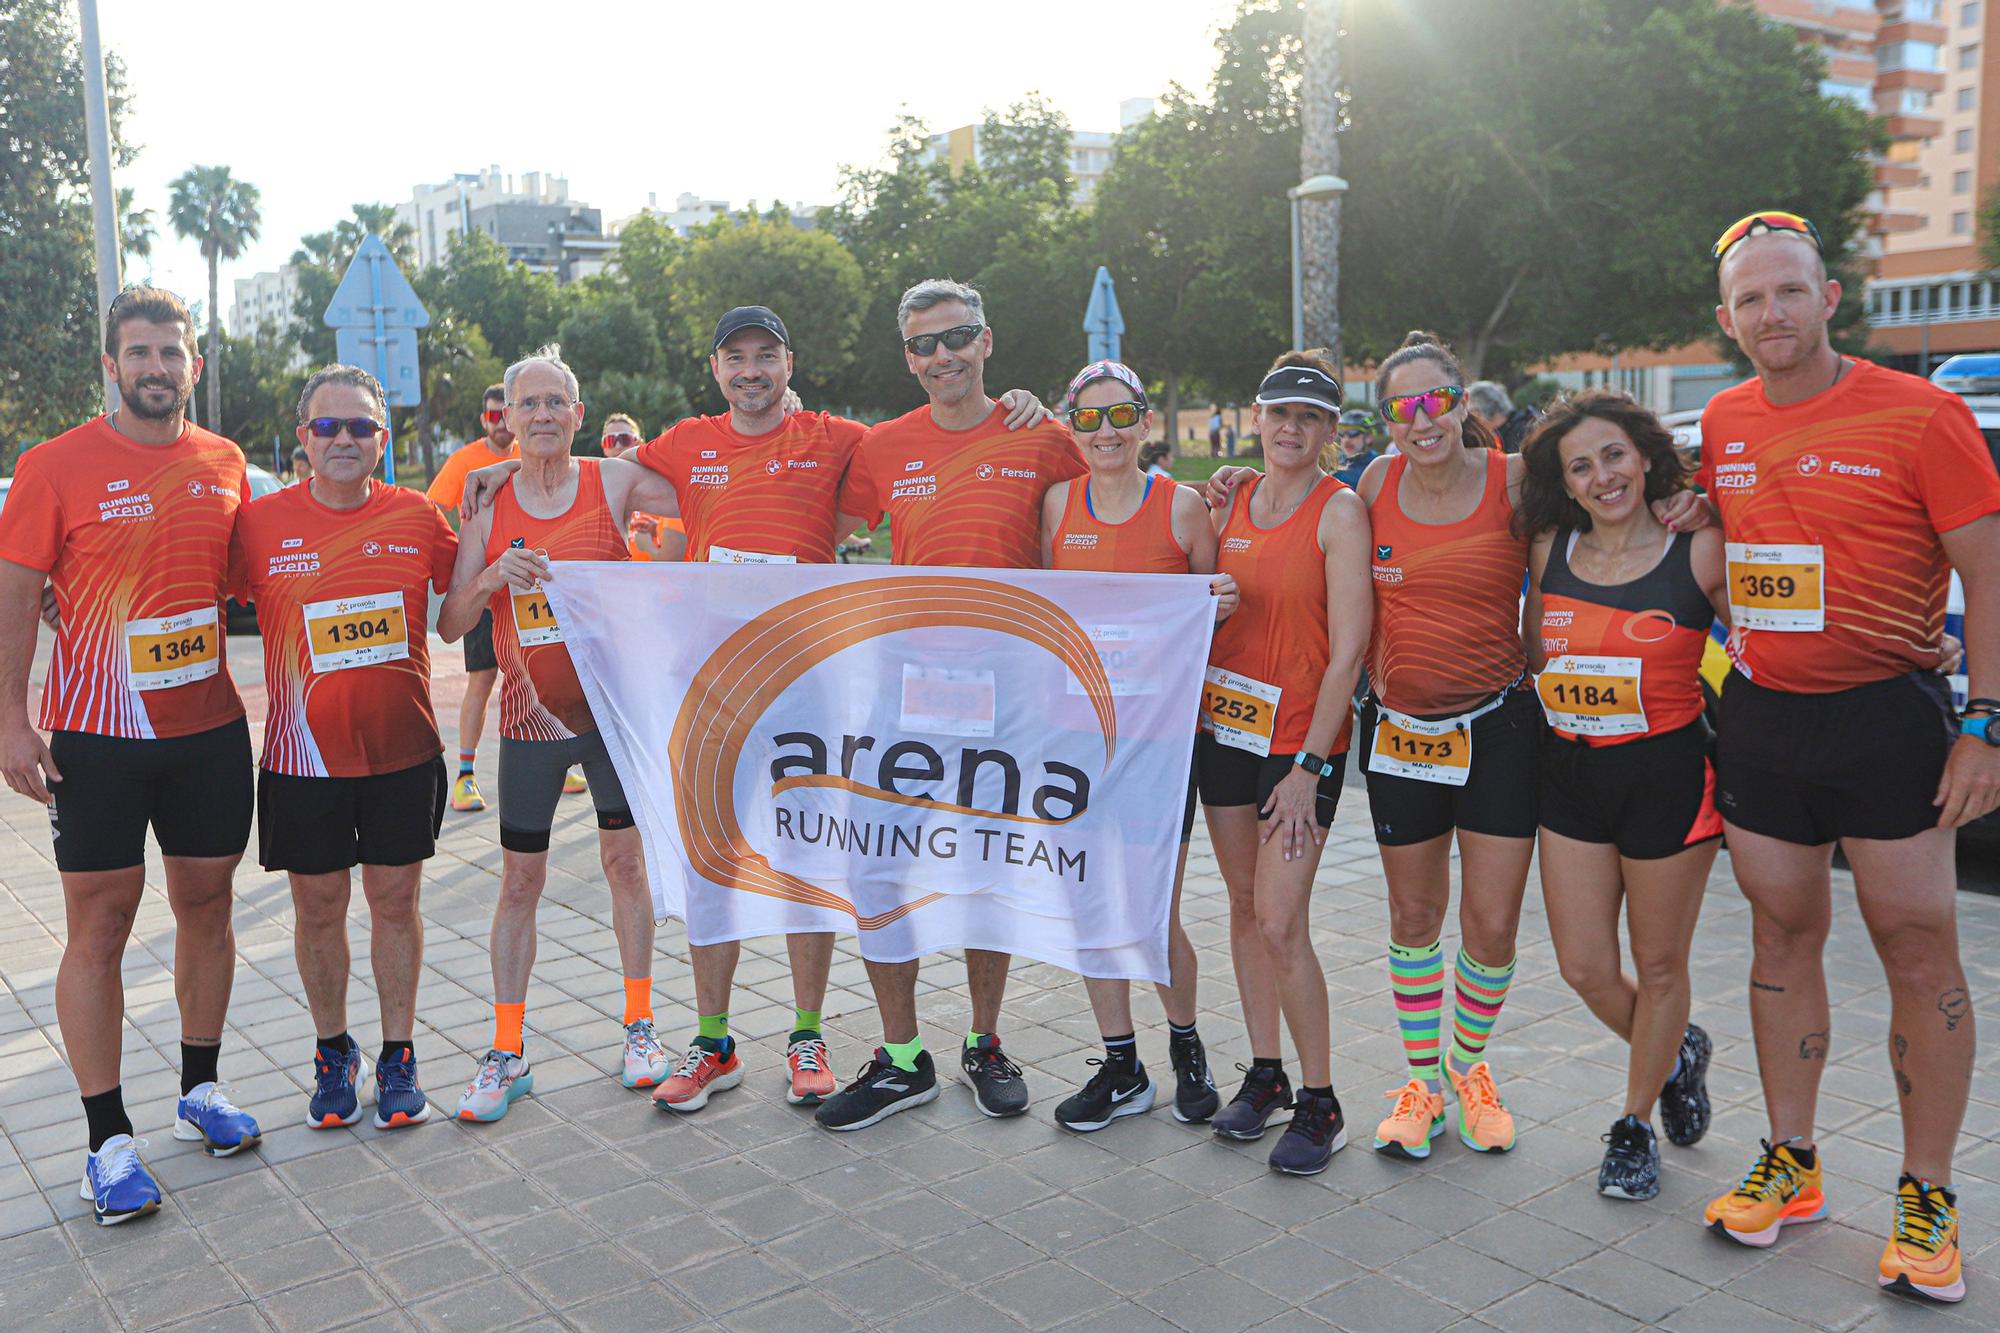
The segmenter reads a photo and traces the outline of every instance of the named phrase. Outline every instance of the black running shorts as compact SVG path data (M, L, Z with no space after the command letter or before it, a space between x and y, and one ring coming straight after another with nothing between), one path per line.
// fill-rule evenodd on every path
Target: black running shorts
M1202 804L1214 807L1255 806L1261 815L1277 785L1296 764L1292 754L1261 756L1217 742L1206 730L1198 735L1196 768ZM1322 828L1332 825L1339 802L1347 756L1344 752L1327 757L1336 771L1318 780L1315 805L1315 822Z
M1614 844L1622 857L1634 860L1661 859L1722 835L1722 824L1714 804L1715 774L1710 755L1711 737L1705 720L1658 736L1644 736L1615 745L1592 746L1551 734L1542 761L1541 826L1554 833L1586 843Z
M209 731L167 739L124 738L61 730L50 735L51 758L64 780L47 784L54 799L49 809L57 867L66 872L111 871L143 865L149 825L164 856L211 858L240 856L248 844L253 796L251 745L246 720L240 718Z
M404 770L361 777L302 777L261 770L258 779L257 807L261 865L267 870L313 875L349 869L357 865L403 866L431 858L446 807L448 780L442 757Z
M502 848L523 853L546 852L568 768L581 764L601 830L616 830L635 826L628 801L598 730L580 736L548 741L500 739L498 812Z
M1938 809L1932 804L1959 728L1945 679L1933 672L1912 673L1828 694L1796 694L1770 689L1732 671L1722 690L1718 756L1718 807L1724 819L1745 830L1802 845L1820 846L1844 837L1891 840L1910 837L1936 826Z
M490 607L483 611L477 624L464 635L462 642L465 669L468 673L497 670L497 659L493 642L493 616Z
M1360 711L1354 750L1365 777L1376 840L1380 845L1401 846L1422 843L1457 829L1500 837L1532 838L1538 828L1541 755L1548 726L1533 686L1524 684L1513 689L1499 706L1474 719L1470 725L1473 748L1467 782L1461 787L1368 770L1379 712L1372 697Z

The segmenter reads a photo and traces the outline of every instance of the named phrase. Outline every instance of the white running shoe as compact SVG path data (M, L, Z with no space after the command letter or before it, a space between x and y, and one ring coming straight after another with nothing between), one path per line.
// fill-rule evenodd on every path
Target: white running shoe
M671 1065L671 1059L656 1037L653 1020L641 1019L625 1026L622 1083L626 1088L642 1088L655 1086L664 1080Z
M458 1119L489 1123L501 1119L513 1101L532 1092L533 1078L523 1055L491 1048L483 1058L475 1078L462 1095L457 1108Z

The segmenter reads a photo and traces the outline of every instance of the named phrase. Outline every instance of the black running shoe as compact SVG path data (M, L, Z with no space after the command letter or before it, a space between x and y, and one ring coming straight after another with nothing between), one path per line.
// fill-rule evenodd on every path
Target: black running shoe
M1277 1111L1294 1107L1291 1085L1283 1070L1263 1067L1245 1069L1246 1077L1238 1092L1224 1109L1212 1117L1211 1129L1216 1136L1251 1142L1261 1138L1270 1119Z
M1598 1178L1598 1192L1609 1197L1632 1200L1647 1200L1658 1196L1660 1159L1657 1141L1651 1126L1630 1115L1618 1119L1602 1138L1608 1145Z
M895 1065L885 1049L877 1048L868 1064L864 1065L856 1079L841 1091L823 1102L814 1113L815 1120L824 1128L835 1131L852 1131L873 1125L892 1115L935 1100L939 1094L932 1058L927 1050L918 1052L915 1071L906 1071Z
M1104 1128L1117 1118L1145 1113L1152 1108L1155 1098L1154 1084L1141 1065L1128 1071L1115 1062L1093 1057L1087 1063L1100 1067L1082 1089L1063 1101L1054 1112L1057 1123L1075 1132L1091 1132Z
M1691 1023L1686 1026L1675 1072L1668 1079L1659 1096L1660 1116L1668 1141L1683 1148L1698 1143L1705 1134L1711 1122L1711 1105L1705 1082L1705 1076L1712 1052L1712 1041L1702 1028Z
M1297 1099L1290 1124L1270 1154L1269 1163L1272 1169L1291 1175L1314 1175L1326 1170L1334 1154L1346 1145L1346 1128L1337 1097L1322 1097L1302 1092Z
M1173 1112L1175 1119L1183 1123L1200 1123L1210 1120L1221 1103L1198 1033L1182 1038L1170 1038L1170 1057L1176 1077L1175 1102Z
M963 1048L961 1066L964 1080L972 1090L977 1108L988 1117L1003 1118L1021 1114L1027 1109L1029 1098L1022 1076L1022 1070L1003 1054L999 1038L990 1033L979 1038L977 1046Z

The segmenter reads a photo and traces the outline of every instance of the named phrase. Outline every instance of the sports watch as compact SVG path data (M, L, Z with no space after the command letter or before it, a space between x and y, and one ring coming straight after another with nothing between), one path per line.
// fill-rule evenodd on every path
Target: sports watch
M1319 778L1331 777L1336 770L1334 765L1325 758L1302 749L1295 756L1295 764ZM1996 738L1994 744L2000 744L2000 738Z
M1961 735L1972 736L1982 740L1991 746L2000 747L2000 731L1996 731L1991 724L2000 719L2000 700L1984 698L1969 699L1965 711L1959 715Z

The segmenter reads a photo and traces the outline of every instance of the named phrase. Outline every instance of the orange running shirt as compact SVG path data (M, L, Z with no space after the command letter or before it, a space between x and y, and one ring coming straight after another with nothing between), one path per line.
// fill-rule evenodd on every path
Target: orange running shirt
M225 591L232 526L247 489L245 458L237 444L190 424L172 446L147 446L129 440L99 417L21 454L0 520L0 557L50 576L60 616L40 709L40 727L126 738L171 738L210 730L243 716L244 710L227 667L225 634L219 608Z
M1796 568L1756 564L1766 551L1793 565L1802 548L1820 548L1823 629L1747 628L1740 609L1731 647L1738 669L1767 688L1803 694L1835 691L1935 666L1948 589L1948 562L1938 535L2000 510L2000 479L1972 415L1961 399L1920 379L1864 361L1851 361L1834 387L1798 404L1772 405L1756 378L1726 390L1710 401L1703 417L1703 462L1697 478L1716 505L1730 553L1730 600L1734 608L1762 584L1766 592L1797 586Z
M947 430L934 424L929 406L869 428L861 443L857 465L865 470L873 512L886 510L890 516L893 564L908 565L1039 568L1040 503L1048 487L1088 473L1088 465L1064 425L1051 420L1016 432L1005 429L1005 410L998 405L982 423L966 431Z
M1140 505L1133 515L1122 523L1104 523L1089 512L1088 477L1071 482L1062 515L1052 541L1051 568L1061 570L1185 574L1189 572L1189 558L1173 533L1171 520L1177 484L1150 477Z
M517 740L559 740L595 730L595 723L544 592L519 593L505 586L489 600L494 618L494 647L503 678L501 693L501 736ZM552 560L622 561L628 559L627 540L607 506L597 459L580 458L577 494L569 510L554 519L537 519L522 510L511 480L496 496L485 554L488 566L516 541Z
M1420 523L1403 514L1397 494L1408 464L1407 455L1395 455L1370 509L1375 612L1370 653L1371 684L1377 698L1393 710L1418 717L1440 717L1472 710L1521 678L1527 666L1520 636L1520 601L1526 568L1527 542L1511 533L1512 507L1507 494L1507 455L1496 449L1482 452L1488 472L1482 497L1469 517L1451 524Z
M727 414L683 419L636 451L635 460L667 478L674 488L688 536L687 561L704 562L723 552L790 557L805 563L833 563L836 542L847 534L834 532L837 513L873 520L880 510L870 499L866 482L850 472L865 426L822 412L792 412L777 429L763 436L745 436L733 429Z
M435 506L413 490L371 480L368 498L357 510L331 510L311 496L309 483L292 486L245 506L237 519L231 581L255 603L263 645L268 703L261 768L291 776L351 778L396 772L424 763L443 752L431 701L428 632L429 590L448 588L458 539Z
M1612 745L1672 732L1695 722L1705 711L1699 669L1715 615L1691 567L1692 533L1672 534L1660 561L1648 572L1621 585L1599 585L1579 578L1568 563L1576 535L1566 528L1555 535L1540 582L1543 609L1540 631L1549 666L1537 683L1545 708L1564 711L1599 730L1588 735L1552 722L1558 735L1596 745ZM1581 672L1560 669L1564 658L1596 658ZM1636 708L1624 681L1637 674ZM1624 730L1643 719L1643 729Z
M1322 478L1294 512L1274 528L1259 528L1250 517L1252 494L1267 479L1258 474L1240 485L1219 539L1218 572L1234 576L1241 596L1237 610L1214 631L1209 665L1281 690L1272 729L1270 755L1289 758L1303 747L1330 657L1325 557L1317 532L1326 504L1347 485L1330 476ZM1342 724L1328 755L1345 754L1350 744L1353 710L1342 708Z
M489 465L519 457L518 443L511 445L504 454L494 452L483 438L474 440L460 447L447 457L426 491L427 498L441 508L455 512L463 499L466 478L470 472Z

